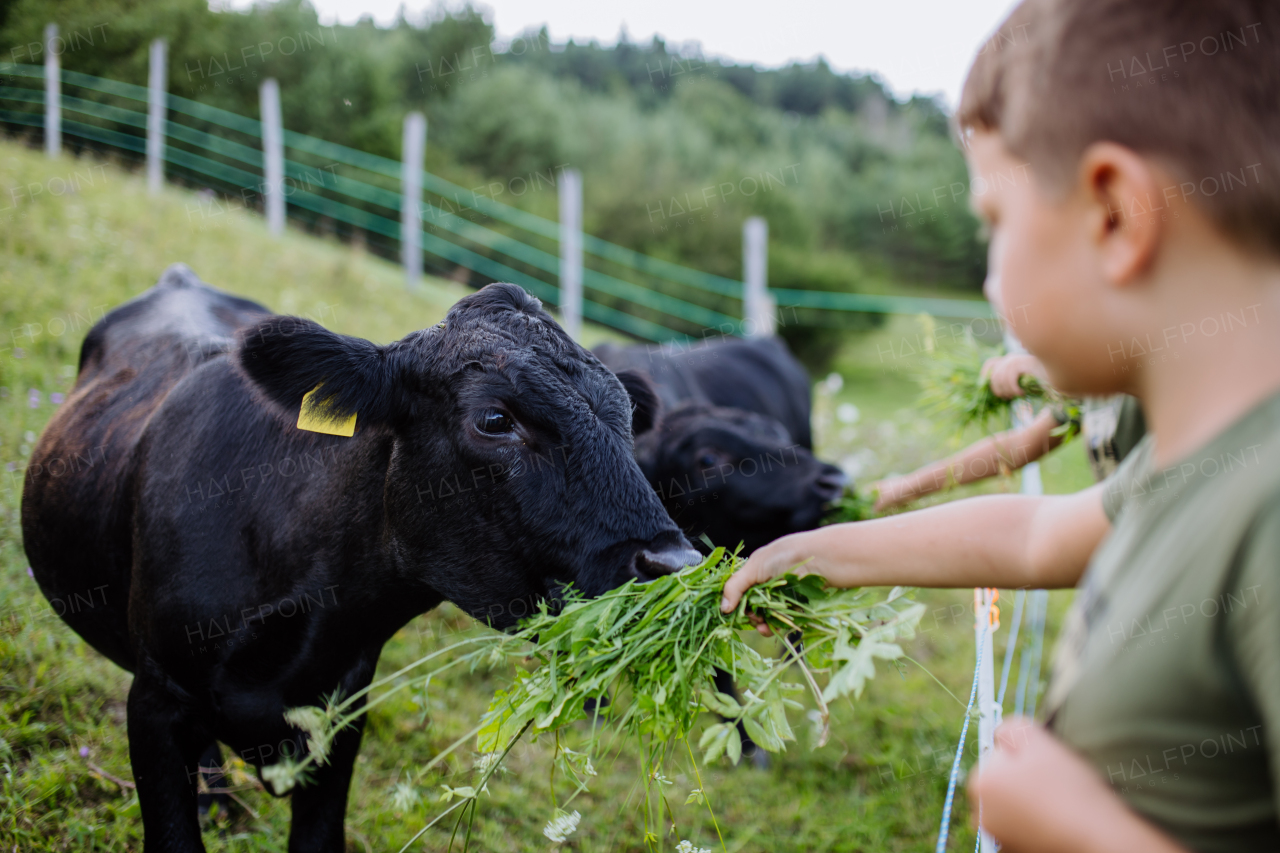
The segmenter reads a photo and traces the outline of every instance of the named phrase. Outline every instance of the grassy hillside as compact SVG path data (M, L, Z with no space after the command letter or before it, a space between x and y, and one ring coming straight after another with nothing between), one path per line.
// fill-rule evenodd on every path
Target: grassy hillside
M91 320L152 284L167 263L185 261L207 281L286 311L312 316L338 331L385 341L439 320L462 288L435 280L407 295L396 266L297 233L272 241L257 217L214 213L196 195L172 190L151 199L139 178L113 165L63 159L55 162L10 143L0 143L0 452L4 476L0 504L0 851L141 850L141 827L127 754L125 703L130 677L92 650L56 618L28 575L18 521L21 473L33 441L72 382L80 342ZM931 609L909 653L918 663L881 671L860 702L836 708L831 743L819 751L797 744L767 771L718 765L706 773L706 786L730 851L783 850L893 851L931 848L963 708L952 695L966 695L973 664L968 591L921 593ZM428 691L404 692L373 712L356 771L348 817L349 851L398 851L439 809L440 784L469 785L473 752L466 747L430 773L420 768L474 725L492 692L509 673L452 674L433 681ZM828 456L837 458L856 447L877 449L868 476L917 462L945 449L946 439L921 427L910 409L910 383L899 375L879 374L870 337L847 356L848 380L836 396L822 398L826 418L834 403L853 402L865 412L860 423L828 429ZM473 850L548 850L541 830L553 810L546 782L551 745L543 741L518 752L482 803ZM564 850L643 850L634 788L637 763L627 749L602 761L591 793L575 801L583 822ZM240 764L234 773L240 805L214 822L204 834L209 850L286 850L288 803L269 797ZM404 628L387 647L382 663L383 674L478 628L447 605ZM705 809L681 805L692 780L676 775L674 803L682 837L719 849ZM963 793L958 800L953 850L973 846ZM444 850L448 831L432 829L411 849ZM1068 461L1060 487L1078 479L1078 463ZM1065 599L1055 595L1051 626L1056 627ZM893 324L875 335L893 335L907 327ZM1014 488L1015 481L995 481L987 489Z

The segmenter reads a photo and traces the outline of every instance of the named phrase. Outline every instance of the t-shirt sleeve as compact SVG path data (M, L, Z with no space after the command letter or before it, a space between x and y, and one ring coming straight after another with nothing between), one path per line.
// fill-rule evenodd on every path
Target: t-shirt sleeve
M1113 473L1103 481L1103 509L1108 519L1113 525L1128 496L1132 494L1135 482L1141 479L1148 468L1154 439L1148 434L1138 444Z
M1251 526L1237 554L1237 571L1232 573L1228 589L1234 605L1229 616L1230 638L1239 672L1261 715L1263 745L1267 750L1272 780L1280 780L1280 494L1275 494L1267 501L1262 512ZM1280 783L1273 782L1273 799L1280 810ZM1243 597L1244 605L1234 604L1235 597Z

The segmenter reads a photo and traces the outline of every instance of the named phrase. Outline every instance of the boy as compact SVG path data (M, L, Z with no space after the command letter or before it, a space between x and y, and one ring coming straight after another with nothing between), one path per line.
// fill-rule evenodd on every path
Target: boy
M1130 393L1142 400L1150 433L1106 482L1072 496L982 496L902 515L787 536L759 550L726 585L723 608L732 610L747 587L802 564L840 586L1079 587L1058 647L1047 699L1047 728L1020 719L1001 728L995 753L970 782L986 827L1010 851L1280 850L1280 843L1280 354L1280 5L1271 0L1025 0L972 67L956 117L976 186L975 205L991 227L990 261L1017 337L1043 363L1054 386L1069 395Z

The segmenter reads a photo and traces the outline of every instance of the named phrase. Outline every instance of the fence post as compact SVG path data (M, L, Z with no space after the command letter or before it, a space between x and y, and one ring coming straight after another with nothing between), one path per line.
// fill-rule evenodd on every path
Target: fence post
M979 764L985 761L994 747L994 732L1001 722L1001 709L995 704L995 627L992 623L993 613L999 593L997 589L975 589L975 650L981 655L979 681L978 726ZM995 853L994 842L989 834L979 825L980 853Z
M164 38L152 40L150 47L148 99L147 148L147 176L149 193L158 194L162 186L164 171L164 160L167 80L167 43Z
M423 260L421 245L422 217L422 188L426 133L426 118L421 112L410 112L405 117L403 125L401 176L402 188L401 213L401 251L407 286L412 289L418 285L422 276Z
M743 228L744 308L744 337L771 337L775 330L774 316L775 310L774 302L767 290L767 253L768 231L766 220L760 217L751 217L745 221Z
M283 233L285 222L285 201L283 193L283 151L281 109L278 82L273 78L266 78L260 86L260 110L263 134L264 168L264 193L265 209L269 234L278 235Z
M56 158L61 153L61 142L60 54L54 50L54 40L60 41L58 25L51 23L46 25L44 32L45 70L45 147L48 158Z
M567 333L576 340L581 334L582 316L583 250L582 231L582 175L577 169L565 169L561 171L558 187L560 225L560 311L562 324Z

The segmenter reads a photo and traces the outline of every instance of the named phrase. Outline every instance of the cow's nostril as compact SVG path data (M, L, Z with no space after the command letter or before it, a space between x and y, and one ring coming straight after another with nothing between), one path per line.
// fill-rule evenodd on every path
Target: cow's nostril
M664 575L675 573L688 566L700 563L703 559L700 553L690 548L677 547L668 549L640 549L632 559L631 572L641 583L646 583Z
M828 465L823 472L815 481L814 486L816 492L826 501L834 500L840 497L849 479L843 471L836 467Z

